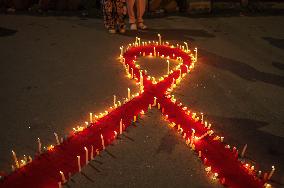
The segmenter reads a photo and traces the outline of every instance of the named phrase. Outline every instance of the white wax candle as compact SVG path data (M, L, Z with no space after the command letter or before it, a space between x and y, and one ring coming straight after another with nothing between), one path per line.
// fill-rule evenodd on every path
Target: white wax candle
M16 154L12 149L12 152L13 158L17 169L18 168L20 167L19 164Z
M159 45L163 44L162 43L161 40L161 36L162 35L158 34L159 40Z
M116 105L116 95L114 95L114 101L113 102L115 108Z
M41 155L42 149L41 151L42 146L40 138L38 138L38 150Z
M245 151L246 153L247 145L246 143L245 146L243 148L241 155L241 157L244 157Z
M197 63L197 55L198 51L196 47L194 51L195 51L195 60Z
M86 163L87 165L89 161L88 158L88 149L85 147L84 146L85 154Z
M91 160L95 159L94 158L94 154L93 156L94 152L93 145L91 147Z
M77 156L78 169L80 173L81 171L81 165L80 160L80 156Z
M66 183L67 182L64 174L61 170L60 172L62 180L62 183Z
M185 42L184 43L186 46L186 52L188 52L189 51L188 44L189 43Z
M103 150L105 150L105 146L104 139L103 135L101 133L101 141Z
M57 133L54 132L54 133L56 140L57 145L60 145L60 143Z
M120 121L120 133L121 135L123 131L122 122L122 118Z
M129 87L128 89L128 97L129 101L131 97L131 92Z
M91 113L89 114L90 122L93 123L93 114Z
M276 167L272 166L272 169L268 176L268 180L270 180L273 174L274 174L275 168Z
M168 59L167 62L167 66L168 64L167 69L167 73L169 76L170 70L170 63Z

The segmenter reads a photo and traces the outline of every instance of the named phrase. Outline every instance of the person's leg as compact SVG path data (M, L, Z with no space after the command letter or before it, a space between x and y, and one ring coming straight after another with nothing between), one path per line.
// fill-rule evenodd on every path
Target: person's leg
M144 25L143 21L144 23L143 16L145 11L146 5L146 0L136 0L137 12L137 16L138 28L141 29L145 29L147 28L146 25Z
M123 33L125 32L125 24L124 19L126 14L125 5L125 0L116 0L116 23L120 32Z
M134 8L135 0L127 0L127 6L129 19L129 23L131 24L135 24L136 21L135 18Z
M137 22L139 23L143 23L143 17L145 10L146 4L146 0L136 0L137 12Z
M107 29L111 32L114 32L111 30L114 30L115 22L114 24L113 9L113 4L112 0L103 0L102 2L102 6L104 18L104 24Z

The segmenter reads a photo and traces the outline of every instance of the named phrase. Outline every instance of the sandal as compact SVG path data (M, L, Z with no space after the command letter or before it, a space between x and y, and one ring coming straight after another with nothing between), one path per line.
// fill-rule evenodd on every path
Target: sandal
M142 30L146 30L147 28L146 24L145 26L144 23L140 22L142 23L138 23L138 28Z
M130 24L130 30L137 30L137 26L134 22L133 24Z

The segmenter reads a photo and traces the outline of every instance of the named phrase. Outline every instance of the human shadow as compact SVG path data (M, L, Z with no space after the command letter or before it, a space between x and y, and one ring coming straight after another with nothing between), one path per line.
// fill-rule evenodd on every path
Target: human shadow
M223 70L228 71L233 74L236 75L241 78L250 81L259 81L277 86L282 87L284 87L284 76L282 76L270 73L260 71L253 67L245 63L231 59L224 57L218 55L204 50L199 50L201 59L202 57L202 62L203 62L208 65Z
M6 28L0 27L0 37L10 36L15 34L16 32L17 34L17 30L10 29Z
M284 183L282 178L284 174L284 151L283 147L284 143L284 138L279 136L274 135L264 131L261 131L260 128L264 127L269 125L271 123L268 122L245 118L226 117L211 115L206 115L206 117L209 121L214 122L213 129L217 131L219 135L225 136L225 142L231 145L233 144L239 148L239 153L243 146L243 145L248 144L248 148L245 156L247 161L252 161L252 163L256 163L257 166L260 166L260 170L267 171L271 169L271 165L277 166L278 170L274 175L272 179L274 184L278 186L284 186Z

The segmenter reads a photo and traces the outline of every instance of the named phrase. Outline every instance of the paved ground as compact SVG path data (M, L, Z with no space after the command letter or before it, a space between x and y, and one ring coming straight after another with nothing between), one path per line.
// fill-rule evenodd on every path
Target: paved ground
M89 111L98 112L103 111L106 105L112 105L112 95L116 94L121 98L126 96L128 87L137 90L135 83L125 78L123 69L116 59L119 53L119 46L131 42L136 35L148 40L154 39L159 31L170 42L189 41L194 46L199 46L200 57L198 65L193 73L176 89L176 97L194 110L205 113L207 118L211 120L216 131L225 136L225 141L238 147L248 144L247 158L258 163L263 171L269 171L272 165L276 166L276 173L272 180L276 187L284 186L284 106L284 52L284 17L240 17L196 18L174 17L146 20L151 29L147 32L133 33L112 36L105 32L101 20L95 19L82 20L76 17L37 17L13 15L0 15L0 87L0 118L1 122L0 141L0 169L7 170L11 164L11 149L15 150L19 155L35 153L37 147L36 140L39 136L44 144L55 143L53 132L63 135L68 133L72 128L85 120ZM112 146L108 149L113 155L118 157L119 164L106 153L102 154L102 166L97 173L107 177L93 183L98 186L106 185L117 186L128 183L129 187L147 186L146 181L152 182L158 187L166 185L187 185L197 181L196 187L210 187L214 185L208 182L199 163L194 154L184 148L184 144L179 142L179 138L166 129L162 122L151 120L144 120L145 128L130 129L128 133L135 142L127 141ZM161 144L165 149L173 147L171 152L164 151L156 156L145 155L157 150ZM73 180L90 186L87 178L77 174ZM96 179L91 168L86 167L87 176ZM182 167L174 171L172 166L164 167L172 163ZM172 182L171 177L179 177L180 182ZM173 141L169 142L164 138L168 133ZM187 179L183 173L193 174L192 178ZM126 155L130 151L134 151L133 158ZM145 156L135 160L139 153ZM127 166L123 165L129 160L133 162ZM131 181L125 174L131 174ZM143 165L148 168L145 174ZM158 132L152 127L159 127ZM147 145L141 143L146 139ZM71 187L82 184L75 183ZM158 171L162 166L163 172ZM117 177L121 171L122 176Z
M209 179L206 175L204 168L197 155L194 155L181 137L176 131L172 130L164 120L158 110L152 110L141 119L136 125L130 128L111 146L94 161L83 169L81 173L76 174L72 179L65 187L126 187L182 187L186 186L195 187L221 187L217 181Z

